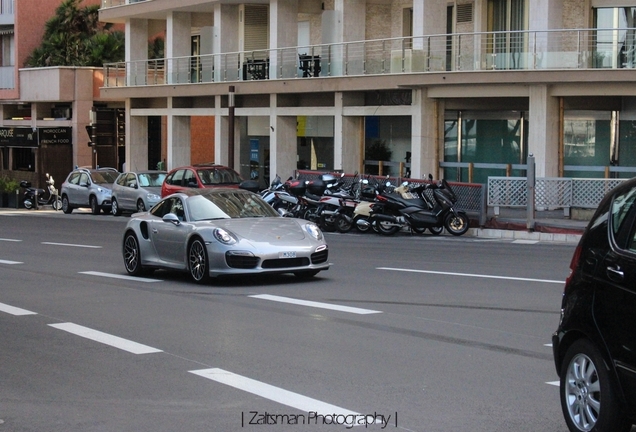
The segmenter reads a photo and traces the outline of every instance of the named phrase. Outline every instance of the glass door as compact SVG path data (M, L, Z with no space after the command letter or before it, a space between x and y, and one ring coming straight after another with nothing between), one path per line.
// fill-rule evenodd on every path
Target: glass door
M488 39L487 52L490 58L487 62L489 68L496 69L518 69L523 68L525 64L525 60L523 56L526 34L521 32L527 28L527 17L525 0L488 0Z

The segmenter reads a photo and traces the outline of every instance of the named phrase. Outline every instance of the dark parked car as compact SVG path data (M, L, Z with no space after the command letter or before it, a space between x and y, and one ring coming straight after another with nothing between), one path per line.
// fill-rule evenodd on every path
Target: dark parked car
M563 296L560 323L553 337L553 353L557 372L560 378L560 399L565 419L570 431L627 432L636 421L636 178L625 182L608 193L602 201L585 231L575 251L570 265L571 273L567 279Z
M99 168L95 169L85 168L77 168L68 175L66 179L62 184L60 193L62 201L62 210L66 213L71 213L74 208L90 208L93 215L99 214L100 210L108 214L111 210L112 185L115 181L120 172L112 168Z
M165 197L173 193L192 188L205 188L228 187L238 188L240 184L243 180L237 172L230 168L222 165L211 164L196 165L179 167L170 171L166 177L161 188L161 197Z

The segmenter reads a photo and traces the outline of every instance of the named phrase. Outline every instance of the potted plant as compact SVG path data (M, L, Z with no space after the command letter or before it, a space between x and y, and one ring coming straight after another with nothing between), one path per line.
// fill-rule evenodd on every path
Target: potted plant
M0 191L2 195L2 206L7 207L18 207L17 192L20 187L20 182L5 175L4 177L0 177Z

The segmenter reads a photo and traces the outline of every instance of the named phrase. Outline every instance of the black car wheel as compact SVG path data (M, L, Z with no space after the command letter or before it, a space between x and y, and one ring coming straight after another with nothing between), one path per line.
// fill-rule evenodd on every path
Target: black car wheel
M597 348L590 341L583 339L579 339L570 346L565 355L560 375L560 396L562 409L568 428L573 432L595 431L600 432L628 432L631 428L631 424L627 420L622 410L616 393L617 386L611 377L603 359Z
M127 233L124 239L123 246L123 253L124 263L126 270L130 275L137 276L145 272L141 264L141 259L139 243L135 233Z
M114 197L112 200L111 213L115 216L120 216L122 213L120 208L119 208L117 200Z
M93 215L97 215L99 214L101 209L100 208L98 205L97 200L95 196L91 196L89 199L89 203L91 211L91 212Z
M137 207L136 205L137 211L138 212L142 212L146 211L146 208L144 203L142 199L139 199L137 202Z
M206 246L200 238L195 238L190 244L188 250L188 261L191 278L198 283L206 283L210 279L209 272L209 264Z
M62 198L62 209L65 214L69 214L73 211L73 207L70 204L67 196L65 194Z

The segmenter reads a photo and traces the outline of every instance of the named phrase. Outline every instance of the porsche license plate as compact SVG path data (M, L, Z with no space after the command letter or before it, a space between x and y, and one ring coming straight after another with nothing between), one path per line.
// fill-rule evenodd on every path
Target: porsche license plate
M279 258L296 258L296 252L294 251L291 251L287 252L279 252Z

